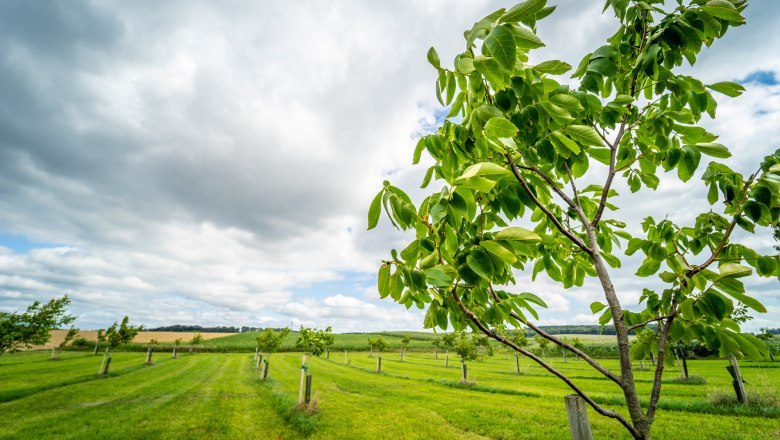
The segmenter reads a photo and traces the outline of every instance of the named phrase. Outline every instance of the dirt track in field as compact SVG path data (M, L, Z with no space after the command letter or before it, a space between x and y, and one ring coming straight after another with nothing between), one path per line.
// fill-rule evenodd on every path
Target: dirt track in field
M146 343L154 339L161 343L166 342L173 342L177 339L181 339L184 345L193 338L195 332L140 332L133 341L139 343ZM51 340L45 345L33 347L34 348L50 348L58 345L64 340L67 330L53 330ZM93 330L85 330L80 332L75 338L83 338L89 341L97 341L97 331ZM205 333L201 333L204 340L208 340L231 335L234 333Z

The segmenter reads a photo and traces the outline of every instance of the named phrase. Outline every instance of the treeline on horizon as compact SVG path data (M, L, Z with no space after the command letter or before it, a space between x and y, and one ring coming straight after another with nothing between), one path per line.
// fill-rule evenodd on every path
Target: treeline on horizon
M170 332L190 332L213 333L239 333L262 330L262 327L253 327L243 326L241 327L225 326L205 327L198 325L173 325L169 326L165 326L145 329L147 331Z

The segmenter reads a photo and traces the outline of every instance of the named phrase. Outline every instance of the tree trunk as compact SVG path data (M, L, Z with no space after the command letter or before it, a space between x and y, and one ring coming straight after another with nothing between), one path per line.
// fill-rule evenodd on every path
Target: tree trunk
M586 223L585 227L587 232L589 247L593 251L592 260L613 318L613 325L615 329L618 348L623 393L632 424L640 433L644 432L639 426L646 426L646 432L649 439L650 425L644 415L634 381L632 362L629 349L628 327L623 318L623 311L603 259L600 254L594 227Z

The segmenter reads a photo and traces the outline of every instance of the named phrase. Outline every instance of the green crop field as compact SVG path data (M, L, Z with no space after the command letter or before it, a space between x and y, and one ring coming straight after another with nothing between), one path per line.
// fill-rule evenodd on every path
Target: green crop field
M383 336L391 347L400 347L400 342L407 334L413 339L408 347L412 349L419 348L432 349L432 340L440 335L434 333L422 332L377 332L375 333L350 333L334 334L335 340L332 350L368 350L368 337ZM245 332L204 341L203 345L207 347L225 347L249 349L254 349L259 332ZM299 335L298 331L293 331L286 338L281 349L287 351L293 350Z
M376 373L376 359L365 352L349 352L346 366L343 352L331 354L331 359L313 358L309 365L318 412L312 417L289 411L297 398L301 354L281 353L272 355L268 381L259 380L252 354L186 354L177 359L158 353L154 365L144 366L144 353L114 353L109 378L96 376L102 356L74 352L63 353L61 361L49 361L47 352L28 352L0 356L0 438L191 438L370 439L571 438L562 396L570 392L561 382L525 359L520 360L521 374L516 374L514 357L500 354L468 365L470 386L460 385L460 362L452 355L446 369L442 353L437 360L432 353L409 353L402 363L397 352L383 353L383 374ZM689 360L690 373L706 378L706 384L678 384L671 381L680 374L676 367L667 368L660 411L654 430L654 439L757 439L780 438L780 415L776 391L780 382L780 365L769 362L741 362L749 392L763 394L764 402L746 407L712 403L711 395L733 395L724 360ZM617 390L580 361L549 358L557 368L569 374L603 403L624 412ZM595 438L628 438L624 429L614 422L589 411ZM649 393L650 371L637 371L641 391ZM614 368L617 361L606 360L606 364Z

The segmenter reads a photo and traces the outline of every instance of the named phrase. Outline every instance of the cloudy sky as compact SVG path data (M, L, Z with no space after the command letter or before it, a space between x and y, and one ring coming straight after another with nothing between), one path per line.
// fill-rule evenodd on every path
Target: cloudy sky
M165 1L98 1L0 2L0 311L20 311L31 302L68 294L81 329L105 327L125 315L148 326L177 324L273 326L333 326L336 331L421 329L423 312L378 299L374 285L378 261L409 238L382 221L378 229L366 232L366 210L385 178L421 199L418 186L425 168L410 167L415 139L433 128L443 113L434 97L435 72L424 60L431 45L447 61L463 48L462 32L482 16L512 3L482 0L312 1ZM708 82L736 79L748 89L739 99L720 97L718 120L703 123L736 153L729 164L748 174L765 154L780 146L780 30L775 23L780 4L770 0L753 0L746 13L749 25L730 30L726 38L703 52L693 73ZM558 58L575 65L616 29L616 19L601 13L601 2L561 0L557 12L538 26L547 47L534 53L535 60ZM698 209L707 209L699 179L683 189L676 179L663 179L658 192L620 199L635 232L642 217L652 215L690 223ZM541 277L533 287L551 306L542 313L543 323L592 323L587 304L600 298L594 283L568 292ZM780 290L776 279L750 281L750 290L770 309L747 327L780 326ZM613 279L627 306L635 305L641 288L654 281L631 277L640 261L629 258ZM764 251L772 245L771 233L741 237Z

